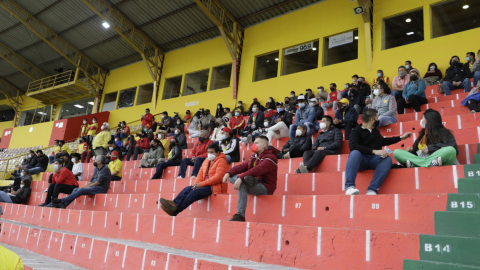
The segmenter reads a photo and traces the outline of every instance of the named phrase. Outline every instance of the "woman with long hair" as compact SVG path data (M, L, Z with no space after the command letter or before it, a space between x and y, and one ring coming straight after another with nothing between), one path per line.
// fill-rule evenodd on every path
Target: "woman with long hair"
M413 145L413 147L409 147L405 150L395 150L393 154L396 160L408 168L417 167L426 167L448 165L453 165L456 161L456 157L459 153L455 138L451 131L444 127L440 113L432 109L427 109L424 113L420 124L422 128L418 135L417 139Z
M16 191L12 190L11 191L10 195L2 191L0 191L0 202L12 203L17 204L21 204L27 201L28 200L31 193L31 188L30 188L32 180L28 179L22 179L20 187L21 188Z
M217 106L215 117L215 118L222 117L225 115L224 109L222 104L220 103L218 103Z

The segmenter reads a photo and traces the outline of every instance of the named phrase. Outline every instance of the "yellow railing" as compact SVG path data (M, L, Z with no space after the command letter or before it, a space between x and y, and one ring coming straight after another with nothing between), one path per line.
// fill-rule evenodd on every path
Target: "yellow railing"
M74 70L70 70L65 72L61 73L48 77L43 78L29 83L27 93L31 93L39 91L45 89L49 88L53 88L56 86L62 85L74 81L75 76L75 72Z

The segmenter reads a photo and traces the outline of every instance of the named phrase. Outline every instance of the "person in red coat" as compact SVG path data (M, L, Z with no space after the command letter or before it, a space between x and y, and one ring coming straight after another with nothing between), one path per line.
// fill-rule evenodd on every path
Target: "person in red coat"
M136 143L135 148L130 148L127 154L127 161L130 161L130 159L133 152L133 160L137 160L138 159L138 155L141 154L149 152L150 147L151 145L148 137L145 131L139 131L139 133L137 134L139 138Z
M150 112L149 108L147 108L145 112L145 115L142 115L141 119L142 121L142 131L143 129L146 133L152 126L153 116Z
M72 193L74 189L78 188L77 180L72 171L64 167L63 168L64 159L56 159L54 162L54 169L52 179L52 184L48 188L47 195L44 203L43 203L38 206L46 206L51 203L52 197L56 199L58 198L59 193L70 194Z
M253 145L251 146L251 150L254 152L248 161L243 162L243 163L232 168L225 174L223 181L225 184L229 180L233 185L234 189L238 191L238 195L237 212L230 221L238 221L245 222L245 212L247 204L247 195L273 195L276 188L277 182L278 161L277 158L278 151L272 147L268 147L269 143L268 138L262 135L257 136Z
M201 130L199 133L199 140L195 144L191 152L191 158L184 158L181 163L177 178L181 179L186 177L186 171L188 166L194 166L193 171L192 169L191 177L195 178L197 175L203 163L207 157L208 153L207 152L207 147L214 142L210 140L208 132L205 130Z
M244 119L244 118L239 109L235 109L234 114L230 119L228 125L228 126L232 131L232 135L241 134L243 134L243 129L245 128L246 122Z

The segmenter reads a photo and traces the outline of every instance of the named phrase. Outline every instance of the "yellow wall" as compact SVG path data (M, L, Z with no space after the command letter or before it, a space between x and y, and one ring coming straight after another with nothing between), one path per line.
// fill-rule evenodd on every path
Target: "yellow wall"
M52 122L47 122L26 126L14 128L12 133L12 137L10 143L9 148L20 148L37 146L42 145L43 147L47 147L49 142L52 131L52 126L53 128L54 121L50 121ZM30 133L30 128L33 128L31 132Z
M2 132L4 129L13 128L13 121L6 121L4 122L0 122L0 129L1 135L0 133L0 138L3 137L4 133L5 132Z

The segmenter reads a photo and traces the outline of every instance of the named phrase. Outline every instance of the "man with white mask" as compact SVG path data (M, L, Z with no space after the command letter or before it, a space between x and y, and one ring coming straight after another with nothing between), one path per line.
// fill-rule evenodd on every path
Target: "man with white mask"
M291 137L283 147L281 153L278 154L278 159L287 159L299 157L303 156L304 152L311 149L312 145L312 141L310 137L306 135L307 129L307 125L303 124L298 125L295 133L296 137Z

